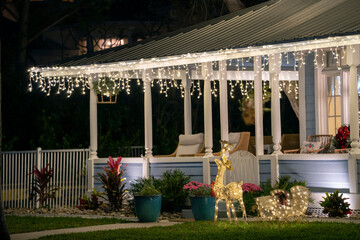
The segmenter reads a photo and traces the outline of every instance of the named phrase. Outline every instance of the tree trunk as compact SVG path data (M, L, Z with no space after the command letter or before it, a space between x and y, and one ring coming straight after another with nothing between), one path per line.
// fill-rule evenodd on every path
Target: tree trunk
M22 4L21 9L20 20L19 25L20 23L19 38L19 46L17 58L17 65L18 79L20 83L20 86L25 86L23 85L25 82L26 64L27 49L28 41L28 30L29 8L29 4L30 4L29 0L25 0ZM21 87L20 87L19 92L25 90Z
M3 209L3 202L1 197L2 195L2 182L0 185L0 233L1 239L8 240L10 240L10 238L7 226ZM2 168L3 170L2 161L2 156L1 154L2 150L2 108L1 110L2 102L2 89L1 85L2 81L1 74L1 37L0 40L0 179L2 179ZM0 33L2 24L1 19L0 21ZM0 13L2 17L2 8Z

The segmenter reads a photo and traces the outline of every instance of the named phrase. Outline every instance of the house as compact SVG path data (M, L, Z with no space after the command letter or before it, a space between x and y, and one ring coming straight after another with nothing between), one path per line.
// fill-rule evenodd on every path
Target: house
M105 76L116 84L133 79L141 79L144 89L144 98L145 158L128 159L129 176L136 177L141 176L158 175L164 169L180 166L193 175L193 179L200 178L209 183L216 169L212 159L212 105L211 96L215 93L214 84L219 86L221 129L221 140L229 139L227 99L228 82L232 80L251 82L254 89L256 138L258 169L254 174L258 175L258 182L264 182L269 176L274 182L279 175L289 175L299 180L306 180L312 192L321 192L339 189L343 192L350 193L352 201L359 203L360 169L359 140L358 67L360 60L360 17L358 13L360 2L356 0L315 0L311 1L295 0L274 0L221 17L151 39L78 57L54 66L34 67L29 70L32 83L36 83L48 94L60 85L60 89L71 95L74 86L90 89L90 123L91 155L88 163L94 166L90 171L90 178L106 160L97 158L97 96L92 89L94 82L101 82ZM184 97L184 134L191 134L191 87L197 79L204 81L203 94L204 106L205 158L153 159L152 131L151 84L155 78L164 86L170 87L174 81L181 80ZM335 134L336 129L343 124L349 124L351 129L352 148L350 154L300 154L282 155L280 146L281 132L279 88L285 81L296 81L299 101L300 142L304 141L309 134ZM274 153L270 155L264 155L262 101L263 94L262 83L265 79L270 86L272 102L271 111L272 132ZM285 70L283 61L294 58L293 71Z

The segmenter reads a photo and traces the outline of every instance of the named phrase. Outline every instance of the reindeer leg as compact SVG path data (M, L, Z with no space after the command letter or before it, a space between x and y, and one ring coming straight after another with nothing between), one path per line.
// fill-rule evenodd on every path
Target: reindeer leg
M219 198L216 198L215 201L215 211L214 220L214 224L218 223L217 222L218 214L218 206Z
M242 198L239 199L239 203L240 205L242 210L243 216L244 219L246 224L247 224L247 218L246 209Z
M236 213L233 203L231 201L231 207L234 218L235 219L235 223L238 224Z
M230 205L228 200L226 200L226 206L228 219L231 224L231 217L230 208L229 210L230 206L228 205Z

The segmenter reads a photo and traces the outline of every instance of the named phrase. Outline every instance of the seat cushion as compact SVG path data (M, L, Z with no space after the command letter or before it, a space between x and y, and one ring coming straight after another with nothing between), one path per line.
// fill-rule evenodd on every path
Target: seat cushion
M203 142L204 137L203 133L197 133L199 134L185 135L180 135L179 138L179 145L176 154L177 158L179 155L190 154L194 154L198 153L201 149Z
M300 151L300 153L306 153L311 152L311 151L320 149L321 145L321 142L310 142L304 141L302 147Z
M232 146L230 147L230 151L231 150L236 147L240 139L241 135L241 133L239 132L230 132L229 135L229 142Z

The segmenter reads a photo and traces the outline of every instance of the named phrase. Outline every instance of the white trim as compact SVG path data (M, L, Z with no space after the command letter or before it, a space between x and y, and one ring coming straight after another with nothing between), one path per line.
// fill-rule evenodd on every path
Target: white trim
M121 163L126 164L136 163L137 164L142 164L143 162L143 158L140 157L136 158L131 158L123 157L121 161ZM94 164L105 164L107 163L109 159L107 158L99 158L94 160ZM115 160L116 160L115 156L114 159Z
M93 73L101 73L144 69L164 67L207 62L248 57L267 55L278 53L287 52L299 51L342 46L349 45L360 44L360 35L351 35L349 36L333 37L288 43L266 45L260 46L254 46L237 49L229 49L198 53L191 53L179 55L148 59L141 59L137 60L111 63L95 64L79 66L63 67L45 67L41 68L37 67L33 67L28 70L30 72L42 72L43 76L69 76L85 74L86 75Z
M342 104L342 115L341 113L342 119L342 124L350 125L350 110L349 91L349 71L346 71L342 70L340 75L341 79L341 88L342 94L341 98Z
M323 161L342 160L347 161L348 159L348 155L350 154L285 154L283 155L279 155L279 161L284 160L297 160L302 161L307 160L311 161L316 160Z

